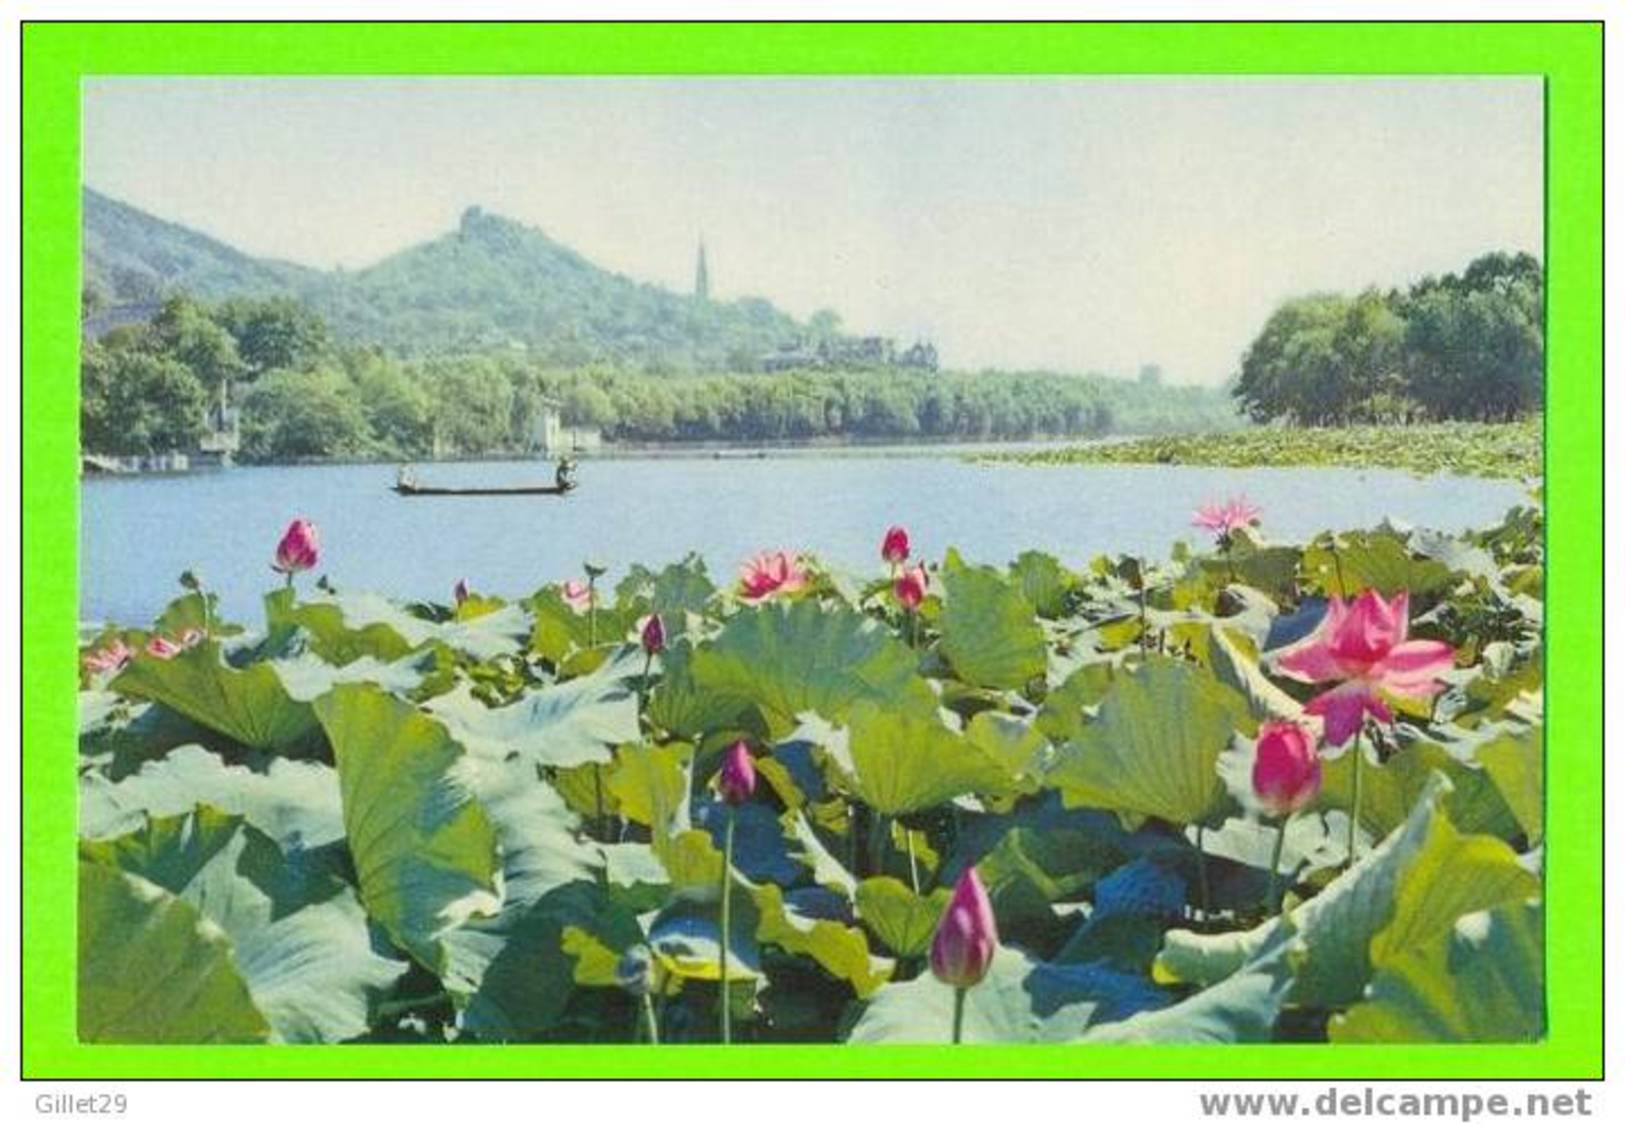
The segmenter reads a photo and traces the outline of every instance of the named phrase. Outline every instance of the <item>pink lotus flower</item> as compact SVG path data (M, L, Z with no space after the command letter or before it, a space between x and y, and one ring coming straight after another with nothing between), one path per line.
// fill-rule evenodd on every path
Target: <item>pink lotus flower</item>
M84 655L82 659L83 666L92 673L105 673L118 671L132 659L134 654L121 638L115 637L107 645Z
M757 775L748 743L742 739L734 743L726 750L718 776L718 790L723 800L730 805L743 804L751 798L756 787Z
M884 561L892 565L900 565L908 559L910 552L910 540L905 528L895 525L886 530L881 549L881 556Z
M781 550L761 553L745 562L740 571L741 597L748 601L759 601L779 593L788 593L802 589L808 582L809 576L801 558Z
M1262 724L1258 734L1252 778L1253 789L1259 804L1267 814L1276 817L1288 816L1311 804L1319 794L1322 782L1322 766L1311 735L1297 723L1276 721Z
M466 579L460 579L454 584L453 595L455 604L459 606L463 605L468 599L470 595L470 591Z
M918 609L925 597L929 582L928 574L922 564L905 570L897 577L893 585L894 596L903 607L911 612Z
M998 944L997 928L991 902L974 868L970 865L958 879L951 899L934 934L929 955L931 971L938 980L955 988L968 988L980 982L987 972Z
M1408 639L1408 591L1402 591L1390 602L1370 588L1348 605L1334 595L1323 619L1311 635L1286 650L1276 660L1277 671L1305 683L1340 682L1308 703L1305 712L1324 717L1327 743L1340 745L1359 730L1367 713L1387 724L1394 720L1383 696L1429 700L1443 687L1437 676L1453 667L1453 651L1445 642Z
M175 641L160 635L153 635L144 649L150 655L158 659L167 660L195 646L204 639L204 633L196 627L189 627L182 632Z
M277 546L272 568L278 572L290 575L311 569L317 564L319 557L319 545L317 531L314 524L304 519L295 519L289 526Z
M1209 531L1218 537L1223 538L1242 528L1255 525L1262 514L1261 508L1242 497L1234 497L1223 503L1209 503L1198 508L1192 521L1192 525Z
M571 607L578 614L588 612L592 597L592 592L586 584L575 580L569 580L560 585L560 594L565 603Z
M641 630L640 639L644 651L651 656L662 651L665 646L665 633L662 621L658 614L651 614L645 622Z

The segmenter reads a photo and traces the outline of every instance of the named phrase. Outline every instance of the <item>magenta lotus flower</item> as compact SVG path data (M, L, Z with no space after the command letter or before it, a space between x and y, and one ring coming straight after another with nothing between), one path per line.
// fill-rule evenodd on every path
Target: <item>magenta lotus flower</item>
M146 646L145 651L150 655L158 659L165 660L173 658L184 650L181 645L162 636L153 636Z
M897 578L893 585L894 596L903 607L911 612L918 609L925 597L929 582L928 574L923 566L915 566L904 570Z
M908 559L910 552L910 540L905 528L895 525L886 530L881 549L881 556L884 561L892 565L900 565Z
M459 606L463 605L469 598L470 592L466 579L459 579L455 584L453 590L454 603Z
M723 800L730 805L740 805L749 800L755 791L757 775L748 743L742 739L734 743L726 750L718 776L718 790Z
M277 546L272 568L278 572L290 575L311 569L316 566L319 559L319 545L317 531L314 524L304 519L296 519L291 522Z
M641 644L646 654L651 656L664 650L666 638L662 620L658 614L651 614L645 622L641 630L640 637Z
M740 596L746 601L759 601L780 593L788 593L803 589L810 577L800 557L782 550L761 553L746 561L740 571Z
M1311 735L1301 726L1293 722L1275 721L1261 724L1256 745L1256 754L1252 775L1253 790L1260 806L1268 815L1279 817L1288 816L1310 805L1318 796L1322 782L1322 766Z
M938 925L931 944L929 960L932 973L941 982L955 988L969 988L980 982L987 972L998 944L997 928L991 902L974 866L969 866L958 879L951 899Z
M85 654L82 659L83 666L92 673L102 673L115 672L121 669L133 658L134 654L121 638L114 637L109 643L102 647Z
M1262 509L1248 501L1244 496L1232 498L1223 503L1209 503L1198 508L1192 522L1193 526L1209 531L1219 538L1223 538L1242 528L1255 525L1262 514Z
M1348 605L1334 595L1323 619L1311 635L1288 648L1275 660L1278 672L1308 683L1339 682L1306 705L1306 712L1324 718L1326 742L1338 746L1359 731L1367 713L1385 723L1394 721L1384 696L1429 700L1444 686L1437 678L1453 666L1453 649L1441 641L1408 639L1408 591L1401 591L1389 602L1373 589L1367 589Z
M592 592L586 584L573 579L565 582L560 586L560 594L565 603L578 614L588 612L592 597Z

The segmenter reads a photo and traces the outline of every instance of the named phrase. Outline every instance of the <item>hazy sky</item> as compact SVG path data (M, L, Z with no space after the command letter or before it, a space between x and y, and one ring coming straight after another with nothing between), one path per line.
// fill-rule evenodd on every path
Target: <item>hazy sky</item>
M85 83L84 179L90 186L253 253L321 267L359 267L451 229L470 203L536 226L609 269L686 290L692 282L696 238L706 238L714 297L760 295L801 316L832 306L850 329L935 340L951 367L1032 366L1125 373L1158 361L1177 382L1219 382L1280 299L1307 291L1396 284L1457 267L1488 248L1542 251L1542 88L1536 79L396 79L164 79L99 79Z

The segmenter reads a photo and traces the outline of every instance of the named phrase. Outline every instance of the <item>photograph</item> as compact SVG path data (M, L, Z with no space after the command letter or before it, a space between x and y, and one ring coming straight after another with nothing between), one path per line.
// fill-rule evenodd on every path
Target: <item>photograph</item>
M173 1082L279 1081L244 1121L319 1109L322 1081L1088 1079L1153 1116L1587 1115L1604 1068L1602 33L1601 23L488 23L27 22L22 26L19 734L18 1076L42 1086L35 1114L158 1112ZM1499 1110L1471 1082L1545 1080ZM1455 1099L1383 1109L1405 1080ZM98 1090L134 1098L113 1110L48 1099Z
M78 1035L85 1042L1019 1043L1520 1041L1543 1035L1543 95L1529 79L105 79L83 86Z

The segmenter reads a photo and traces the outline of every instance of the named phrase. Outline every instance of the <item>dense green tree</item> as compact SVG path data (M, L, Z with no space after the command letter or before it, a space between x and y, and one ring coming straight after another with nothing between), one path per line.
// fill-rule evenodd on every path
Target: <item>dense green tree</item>
M276 370L256 381L244 400L243 455L248 460L283 460L362 453L367 445L367 420L350 379L338 370Z
M254 376L271 370L305 368L316 362L330 346L327 324L307 306L291 298L252 299L238 298L223 302L216 309L215 318L234 339L239 356Z
M214 392L245 375L248 369L239 354L235 338L212 317L206 308L188 296L178 295L167 300L151 322L148 334L148 346L153 350L183 363L207 390Z
M85 346L81 370L81 446L90 451L118 455L145 455L191 450L203 431L207 392L190 370L180 362L133 346L107 346L91 342Z

